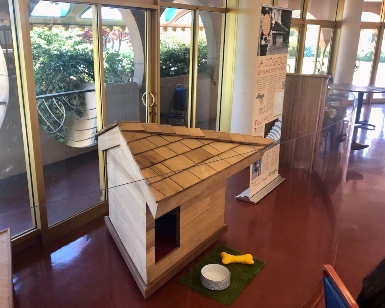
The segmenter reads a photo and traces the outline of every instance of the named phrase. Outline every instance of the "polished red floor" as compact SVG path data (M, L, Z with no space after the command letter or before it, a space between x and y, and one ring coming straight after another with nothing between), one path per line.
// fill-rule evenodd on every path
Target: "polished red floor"
M368 149L352 152L349 159L345 155L349 142L327 145L326 151L317 154L325 158L320 175L299 170L281 169L280 172L287 180L256 205L235 201L234 197L248 186L248 170L241 172L228 180L226 198L226 222L230 229L218 242L238 250L249 253L266 262L266 266L234 302L233 307L309 307L317 300L322 274L322 264L335 262L335 268L354 296L358 294L363 276L380 260L385 256L384 233L385 204L383 198L385 179L385 164L383 132L385 105L373 105L369 120L378 126L375 131L357 130L357 141L371 145ZM34 247L14 256L14 273L15 307L220 307L221 305L179 284L178 280L195 264L198 257L148 299L144 300L129 271L104 224L103 218L99 218L73 232L46 245ZM315 305L322 308L322 300ZM363 116L368 116L367 109Z
M384 137L385 105L379 105L365 106L362 119L369 119L369 122L376 125L376 130L357 129L357 142L370 145L367 149L352 152L350 156L345 188L341 202L341 206L338 221L338 247L335 268L354 297L356 297L361 289L363 277L385 257L385 141Z
M234 196L247 186L247 170L231 178L228 182L226 220L230 228L220 242L238 250L250 253L266 262L266 266L236 300L234 307L251 307L258 302L258 307L299 307L312 295L320 281L321 265L331 261L335 221L329 210L331 206L328 199L318 187L320 184L317 176L299 171L282 170L287 179L281 186L266 197L263 201L255 206L235 201ZM178 283L178 279L193 266L194 261L148 299L144 300L101 218L74 232L47 245L35 248L15 257L14 268L15 299L16 307L195 307L201 305L208 307L220 307L218 303L204 297Z

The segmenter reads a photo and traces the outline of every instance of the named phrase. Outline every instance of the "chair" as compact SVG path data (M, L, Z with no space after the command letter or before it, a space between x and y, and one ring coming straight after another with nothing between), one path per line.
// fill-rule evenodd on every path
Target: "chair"
M172 102L170 106L169 112L161 112L160 115L161 118L165 118L167 122L168 125L169 123L169 119L172 119L172 124L175 125L182 125L187 126L186 120L185 117L187 97L187 86L182 84L177 84L175 88L173 97Z
M324 289L325 301L325 308L359 308L355 300L347 289L338 275L335 271L332 266L327 264L328 265L324 265L323 278Z

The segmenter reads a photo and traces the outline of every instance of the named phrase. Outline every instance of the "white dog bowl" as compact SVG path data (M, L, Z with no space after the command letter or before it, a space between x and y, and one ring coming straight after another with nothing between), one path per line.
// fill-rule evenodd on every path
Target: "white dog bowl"
M211 290L223 290L227 288L230 284L230 271L224 266L217 264L208 264L201 269L201 282L203 286Z

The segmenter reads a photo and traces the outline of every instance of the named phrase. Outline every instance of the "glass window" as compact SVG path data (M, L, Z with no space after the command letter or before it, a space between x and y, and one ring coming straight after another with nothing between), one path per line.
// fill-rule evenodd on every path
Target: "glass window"
M29 197L27 172L25 158L20 109L19 103L17 82L15 74L15 69L13 49L12 34L9 19L8 7L4 6L0 6L0 14L2 17L2 22L0 30L0 146L0 230L10 228L12 237L36 227L35 218L35 211L31 205Z
M303 62L302 73L307 74L311 74L323 72L326 73L328 70L331 43L332 41L333 29L329 28L322 28L318 25L308 25L307 28Z
M322 1L316 0L309 0L306 19L327 20L335 20L336 13L338 0L326 0Z
M308 25L307 27L305 44L302 71L303 74L311 74L315 73L316 62L317 58L316 51L318 43L318 35L320 30L320 26L318 25Z
M145 28L146 22L146 10L125 9L121 8L112 10L117 10L123 21L124 25L119 27L115 26L110 26L110 14L105 18L104 12L111 11L106 7L102 7L103 42L104 71L105 79L106 107L107 125L117 121L146 121L146 109L142 102L142 97L146 91L146 68L145 64L146 46Z
M377 29L361 29L359 43L358 47L354 73L353 78L353 83L356 84L367 85L370 81L371 72L372 68L373 56L375 48L375 43L377 35Z
M380 58L377 71L375 82L376 85L381 87L385 87L385 77L384 79L385 73L385 36L384 34L382 41ZM373 97L376 98L382 98L382 100L385 96L385 93L381 93L377 94L373 94Z
M318 45L318 51L316 67L316 73L320 73L322 70L322 72L327 73L328 69L330 52L331 44L332 43L333 29L329 28L321 28Z
M95 137L97 120L96 111L96 103L94 79L93 36L91 30L91 19L87 23L83 20L81 26L74 23L70 27L58 24L51 25L49 20L44 21L47 26L41 27L43 20L36 21L36 17L30 20L32 52L37 100L37 106L41 135L41 149L43 162L47 212L49 227L82 211L100 202L101 198L100 190L98 154ZM72 4L72 8L76 10L83 10L84 5Z
M199 27L198 46L198 75L197 82L196 105L196 116L195 127L206 129L215 130L218 110L218 88L220 72L220 58L222 45L221 44L222 14L218 13L205 12L201 11L200 14L203 21L203 25Z
M167 123L173 125L183 125L187 126L187 111L190 75L190 50L192 42L192 33L191 29L192 21L192 16L191 11L182 9L171 10L172 14L169 13L171 9L167 8L162 11L160 27L160 104L161 110L160 117L161 123ZM184 24L174 22L184 15ZM203 60L201 65L206 65ZM190 21L186 20L189 16ZM201 41L202 45L205 42Z
M278 0L278 6L285 8L288 8L293 10L292 18L301 18L301 14L303 7L303 0Z
M70 9L71 4L67 3L63 3L46 1L40 1L35 7L30 15L34 17L40 16L38 17L65 17L68 13Z
M298 52L299 29L300 28L291 28L290 30L289 45L288 53L287 66L287 72L292 73L294 73L296 69L296 64Z

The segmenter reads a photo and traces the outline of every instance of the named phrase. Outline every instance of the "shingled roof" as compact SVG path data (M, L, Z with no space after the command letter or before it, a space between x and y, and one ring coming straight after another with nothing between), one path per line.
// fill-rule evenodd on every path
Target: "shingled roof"
M134 159L156 202L158 207L164 203L172 201L175 206L188 196L192 195L190 188L202 189L206 186L225 179L246 167L261 158L267 146L273 143L273 140L249 135L202 130L198 128L189 128L178 126L147 124L136 122L117 122L99 132L99 149L104 150L117 145L121 145L122 141L117 141L117 137L105 139L106 145L100 144L100 141L105 133L117 127L121 133ZM156 210L150 205L154 218ZM173 204L166 207L173 208Z

